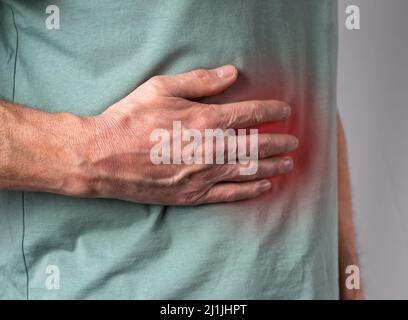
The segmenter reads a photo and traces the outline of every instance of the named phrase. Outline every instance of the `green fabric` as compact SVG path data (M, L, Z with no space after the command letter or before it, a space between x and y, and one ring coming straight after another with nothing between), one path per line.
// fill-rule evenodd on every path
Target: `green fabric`
M194 1L190 0L52 1L60 8L61 21L60 30L47 30L45 26L47 1L0 0L0 97L48 111L66 111L82 115L98 114L153 75L178 73L200 67L208 68L230 63L240 68L240 81L229 91L208 101L218 102L273 98L288 101L293 107L294 125L283 125L280 129L297 134L305 140L296 159L297 171L292 178L277 180L272 191L258 199L234 204L205 205L198 207L168 207L139 204L116 200L84 199L34 192L0 192L0 298L59 299L98 299L103 298L138 299L212 299L334 299L338 298L337 241L337 217L335 95L337 35L336 1L318 0L254 0ZM60 269L60 289L46 289L47 268L51 264Z

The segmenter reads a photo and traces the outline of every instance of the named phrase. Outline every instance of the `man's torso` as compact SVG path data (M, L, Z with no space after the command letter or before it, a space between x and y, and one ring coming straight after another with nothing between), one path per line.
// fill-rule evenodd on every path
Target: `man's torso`
M209 68L232 63L240 69L240 77L236 85L222 95L206 100L213 102L231 102L249 99L275 99L287 101L293 107L293 118L286 123L261 128L292 133L300 137L300 149L295 155L295 171L286 178L277 178L271 191L258 199L234 204L209 205L197 207L162 207L103 199L82 199L44 193L0 191L0 298L25 298L27 286L29 299L65 298L122 298L126 299L223 298L231 299L312 298L337 298L337 213L335 117L336 21L335 1L313 0L196 1L184 0L160 1L54 1L60 12L60 30L47 30L46 25L48 1L2 1L0 5L0 98L54 112L67 111L82 115L98 114L155 74L173 74L197 68ZM60 274L60 289L51 291L46 285L49 265L58 267Z

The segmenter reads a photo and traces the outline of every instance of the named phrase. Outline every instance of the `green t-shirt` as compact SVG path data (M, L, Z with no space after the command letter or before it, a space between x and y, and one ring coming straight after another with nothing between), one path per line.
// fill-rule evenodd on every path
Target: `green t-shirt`
M238 0L211 1L173 0L161 1L124 0L120 1L88 0L52 1L59 8L60 28L52 31L46 27L48 1L0 0L0 98L54 112L65 111L81 115L98 114L152 76L159 74L173 74L197 68L210 68L232 63L241 70L237 84L222 94L207 100L214 102L231 102L249 99L277 99L286 101L293 107L293 115L290 121L263 129L292 133L300 137L300 147L294 156L296 169L286 177L275 178L272 190L258 199L237 203L182 207L137 204L118 200L76 198L46 193L0 191L0 298L59 299L91 299L110 298L133 299L280 299L284 299L338 298L336 132L336 102L335 97L337 44L337 1L319 0ZM47 285L50 276L59 276L59 287Z

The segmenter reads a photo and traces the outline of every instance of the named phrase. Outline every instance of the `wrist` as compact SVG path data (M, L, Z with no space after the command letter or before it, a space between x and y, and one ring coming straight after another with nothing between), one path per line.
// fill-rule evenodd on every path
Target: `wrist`
M67 122L68 127L75 128L72 132L75 132L71 138L67 149L70 159L70 173L66 178L63 188L63 193L70 195L82 197L102 197L106 196L106 191L102 186L105 179L110 179L111 172L115 170L109 158L106 158L106 153L109 143L109 139L116 134L116 120L111 115L99 114L101 115L82 117L71 115Z
M69 159L67 169L65 172L63 182L61 185L61 193L68 195L82 197L92 197L97 195L97 191L94 182L94 172L92 162L97 148L95 144L98 128L95 116L79 116L71 114L61 114L60 116L64 118L63 125L61 129L63 133L68 133L68 139L65 140L65 156Z

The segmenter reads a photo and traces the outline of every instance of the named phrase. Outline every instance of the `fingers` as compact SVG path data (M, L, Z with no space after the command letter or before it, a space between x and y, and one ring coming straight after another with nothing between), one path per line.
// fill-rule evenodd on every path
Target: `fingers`
M284 153L291 152L296 150L298 146L298 139L294 136L287 134L260 134L259 136L258 155L260 159L268 158L274 156ZM246 150L250 150L250 145L248 145Z
M223 172L217 176L218 181L231 181L235 182L244 181L250 181L264 179L279 175L288 173L293 170L293 160L289 157L277 157L261 160L256 163L256 170L253 170L254 174L248 175L242 175L242 169L248 169L248 165L242 164L234 164L236 165L227 164L223 165ZM252 162L252 166L254 165Z
M223 138L223 141L219 139L215 138L215 140L210 138L206 139L203 147L204 151L203 157L207 163L225 163L238 160L255 160L268 158L295 151L298 147L299 142L295 136L287 134L251 134L247 135L234 135ZM257 135L256 139L252 138Z
M155 92L155 94L172 96L190 99L215 95L225 90L229 87L236 81L238 73L237 69L231 65L227 65L214 69L198 69L185 73L167 76L157 76L152 78L143 85L148 88L152 88Z
M291 113L291 109L285 102L274 100L264 100L262 101L254 100L252 101L248 101L218 105L207 105L215 114L215 118L218 119L218 125L222 128L245 128L268 122L284 120L288 118Z
M210 203L231 202L249 199L254 198L269 190L271 187L271 183L267 180L259 180L261 181L256 181L236 183L231 183L227 182L223 183L219 183L213 186L200 200L199 204L206 203Z
M228 137L224 138L224 144L220 146L216 145L216 149L214 153L214 159L219 154L225 153L224 154L225 159L228 159L228 153L232 150L236 152L237 157L241 156L242 151L246 154L256 156L256 159L262 159L267 158L281 154L291 152L296 150L298 146L298 140L295 136L287 134L273 134L258 134L257 144L251 141L252 134L244 136L233 137L233 139ZM245 139L245 150L240 150L241 146L240 145L239 139ZM235 148L229 148L231 143L235 144ZM218 148L224 148L219 151Z

